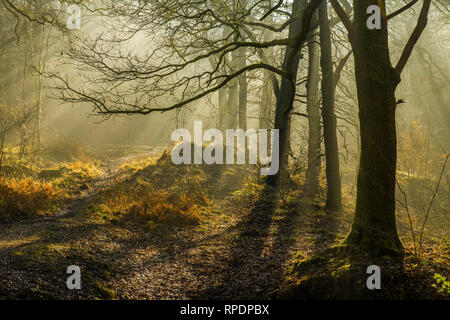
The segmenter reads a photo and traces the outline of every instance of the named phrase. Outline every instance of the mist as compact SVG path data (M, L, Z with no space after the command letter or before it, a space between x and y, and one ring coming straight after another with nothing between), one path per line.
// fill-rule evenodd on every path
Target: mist
M323 0L263 1L38 1L8 1L0 3L0 252L5 261L0 267L0 299L214 299L449 299L450 214L450 118L448 1L327 1ZM226 130L278 131L279 139L267 143L280 170L266 177L260 174L262 163L173 163L172 153L181 149L171 138L175 129L187 129L194 138L194 122L202 121L203 131L216 128L225 136ZM80 266L83 288L66 289L64 276L53 282L52 265L64 269L71 265ZM384 279L395 279L382 290L366 289L367 266L379 266ZM376 5L373 19L380 19L380 28L369 29L367 6ZM234 149L249 158L249 139ZM209 143L191 144L203 152Z

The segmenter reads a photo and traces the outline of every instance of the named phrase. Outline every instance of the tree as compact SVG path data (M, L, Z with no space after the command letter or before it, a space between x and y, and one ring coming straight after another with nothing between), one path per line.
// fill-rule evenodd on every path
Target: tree
M42 0L28 1L21 1L5 0L0 3L0 7L3 11L2 21L9 21L5 23L7 36L0 38L0 48L2 56L2 61L6 66L2 69L6 71L2 76L2 81L9 90L3 89L1 93L7 104L14 105L32 105L34 118L28 117L29 122L35 122L30 124L24 121L19 129L22 149L26 147L31 142L34 152L39 150L41 142L41 118L43 78L42 74L45 68L51 31L55 28L61 31L65 30L64 15L59 2ZM20 86L21 96L19 96L18 81L22 82ZM24 59L17 60L19 52ZM24 154L26 150L21 150L20 155ZM16 63L22 70L17 70ZM12 89L13 85L17 88Z
M18 159L23 160L31 160L39 149L41 132L40 127L40 121L42 100L41 93L43 83L41 74L46 63L46 54L51 27L46 26L51 23L58 24L45 9L42 1L4 1L0 3L1 13L1 20L5 22L0 29L0 52L2 59L0 66L0 97L3 101L2 107L15 106L28 115L18 122L20 125L9 131L17 131L19 143L18 148Z
M272 126L272 120L274 93L273 87L271 79L273 75L270 71L264 69L263 80L263 84L261 97L260 106L259 129L270 129ZM273 40L273 33L269 30L263 30L263 38L264 42L268 42ZM266 48L265 51L265 56L271 57L273 54L272 48ZM273 19L271 14L266 19L266 23L273 24ZM269 6L273 8L273 0L269 0ZM275 85L278 86L278 83Z
M307 93L308 136L308 164L305 183L305 196L307 200L312 200L315 194L317 194L319 186L319 178L321 166L321 134L320 111L319 86L320 82L320 47L318 29L314 29L308 39L308 54L309 60L308 64ZM316 20L318 20L318 16L316 11Z
M342 210L342 203L339 158L337 132L337 121L335 113L335 78L333 69L332 56L331 29L327 11L327 3L323 1L319 7L320 40L322 79L322 112L326 162L327 192L326 209L332 211L338 211Z
M284 176L288 161L289 138L290 128L290 119L296 92L296 82L298 69L300 58L300 49L307 39L309 32L313 15L321 1L316 1L312 0L308 5L303 1L294 1L292 9L294 16L294 20L291 24L289 30L289 38L293 38L292 44L287 46L283 63L282 70L287 74L281 80L280 89L277 98L275 113L275 128L279 130L279 153L280 169L277 174L268 178L268 184L275 188L279 187L280 178Z
M385 19L380 29L371 30L367 28L367 8L372 5L376 5L380 2L373 0L354 0L354 23L350 20L337 0L330 0L333 6L348 31L354 54L355 70L357 86L361 139L361 152L357 186L357 198L354 221L350 232L343 243L360 246L373 254L397 254L402 252L402 245L397 232L395 214L395 188L397 145L396 140L396 124L395 120L396 102L395 91L400 81L400 76L408 60L415 45L427 24L427 17L430 6L431 0L424 0L417 24L402 53L395 67L391 63L388 40L388 25ZM390 15L385 15L386 19L397 16L396 12Z
M309 56L307 88L307 108L309 133L308 144L308 166L306 174L305 189L305 196L310 200L318 192L319 177L321 166L321 137L320 108L319 90L320 78L320 67L322 63L322 103L324 107L322 108L324 132L326 164L327 170L327 199L326 208L331 211L338 211L342 209L341 198L341 188L339 168L339 160L337 134L336 133L337 125L336 116L334 110L334 97L336 85L338 84L340 73L348 59L349 55L345 56L340 62L335 72L333 72L331 52L331 27L340 22L338 17L328 20L327 7L326 3L322 2L318 9L321 13L313 24L320 26L320 33L312 33L308 40ZM344 0L345 11L350 12L352 7Z
M79 65L79 70L91 73L85 80L89 87L75 88L66 77L56 72L48 75L60 81L54 88L61 91L61 100L72 103L88 102L93 105L97 113L108 117L119 114L149 114L153 112L165 112L182 108L211 94L227 86L229 99L238 99L236 103L229 100L229 105L234 109L239 103L239 77L252 70L267 70L282 77L279 91L275 79L271 77L277 97L277 104L275 114L275 129L280 129L280 155L282 172L287 163L287 144L289 133L289 121L295 95L295 81L297 73L300 49L306 40L310 26L313 13L322 0L312 0L309 5L305 1L295 0L292 6L292 17L278 28L261 22L278 9L282 2L272 8L266 8L264 2L256 1L247 7L237 6L228 6L228 2L217 2L212 0L201 3L194 1L177 1L166 3L155 1L139 3L123 3L91 10L110 18L121 17L130 17L120 31L116 27L114 37L109 37L101 34L91 39L80 39L80 46L67 52L68 56ZM147 32L155 45L146 56L138 56L130 52L124 53L118 44L128 40L140 32ZM255 40L248 35L244 35L247 26L256 26L265 30L280 32L289 27L289 38L274 39L266 42ZM277 46L284 48L285 55L282 67L269 64L260 52L264 49ZM238 63L238 51L253 49L260 57L260 62L248 64ZM276 186L279 174L269 179L269 184ZM225 27L230 29L221 37L216 34ZM205 29L215 35L209 38L203 37ZM240 100L244 115L245 98L243 94ZM262 18L254 19L256 13L261 14ZM245 93L245 83L241 80L243 91ZM151 57L163 57L154 61ZM233 110L227 113L234 117ZM231 62L227 64L227 60L231 55ZM215 65L211 66L211 61L215 61Z

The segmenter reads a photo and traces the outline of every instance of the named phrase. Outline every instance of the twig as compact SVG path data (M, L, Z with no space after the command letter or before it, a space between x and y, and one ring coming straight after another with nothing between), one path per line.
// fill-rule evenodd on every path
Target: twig
M403 190L400 184L396 178L396 183L398 187L404 198L405 203L403 203L398 200L396 201L399 203L406 209L407 215L409 221L410 229L412 237L414 249L414 255L417 261L419 259L416 242L415 237L414 229L412 221L411 216L408 205L406 193Z
M439 179L437 184L427 211L426 214L422 227L420 235L419 244L419 251L418 253L420 258L422 246L422 240L424 232L424 229L430 213L432 205L435 199L439 189L443 174L449 158L450 154L446 154L446 157L440 174Z

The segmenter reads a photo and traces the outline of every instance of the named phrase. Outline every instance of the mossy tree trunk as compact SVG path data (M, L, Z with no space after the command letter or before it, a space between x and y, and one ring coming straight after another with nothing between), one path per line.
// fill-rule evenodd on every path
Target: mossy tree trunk
M397 254L402 253L403 247L397 233L395 214L395 187L397 150L395 113L396 109L395 91L401 80L400 76L409 59L416 44L427 25L431 0L424 0L416 26L407 42L395 67L391 65L388 40L388 22L384 13L381 28L370 30L367 25L367 7L374 5L379 5L381 1L373 0L353 0L354 22L353 24L337 0L329 0L348 31L354 54L355 69L358 97L361 146L360 162L357 183L357 198L354 222L351 230L344 243L355 245L371 254L379 255L384 254ZM404 11L400 9L397 13L393 13L388 16L394 17Z
M391 65L388 42L388 35L386 23L380 30L368 30L366 23L368 16L366 12L369 5L377 4L375 0L354 0L354 12L355 18L352 39L354 53L356 81L358 94L361 146L360 163L357 184L357 195L355 216L352 228L344 243L361 246L374 254L400 253L403 248L397 232L395 214L395 186L397 151L396 136L396 121L395 117L396 105L395 91L400 79L397 72Z

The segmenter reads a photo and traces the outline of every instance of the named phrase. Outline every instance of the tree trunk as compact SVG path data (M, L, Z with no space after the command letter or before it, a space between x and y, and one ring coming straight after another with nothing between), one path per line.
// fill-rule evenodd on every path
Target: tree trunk
M233 129L237 127L239 104L239 82L238 78L234 78L229 82L228 89L228 97L226 117L226 129ZM238 70L239 62L239 54L236 50L231 53L231 67L233 71Z
M321 135L320 112L319 94L320 72L320 53L318 29L315 29L308 40L309 61L307 86L307 108L309 132L308 147L308 166L306 174L305 188L304 193L306 199L312 200L318 191L320 170L321 166L320 152L321 150Z
M229 87L225 86L218 90L218 105L219 103L218 120L219 126L221 130L226 129L227 113L228 92L228 88Z
M339 160L337 132L337 122L335 112L335 91L332 58L331 33L327 10L327 2L323 1L319 6L320 41L321 51L322 87L322 112L326 161L327 193L326 209L332 211L338 211L342 210L341 186Z
M42 103L41 105L42 83L42 77L41 72L43 72L43 54L45 42L44 41L44 27L36 23L33 27L34 47L33 54L36 67L39 72L33 77L33 90L34 95L33 104L35 109L36 115L35 129L33 143L36 143L36 150L39 150L41 142L41 111Z
M280 87L280 91L277 97L275 113L275 129L279 129L279 170L277 174L268 177L267 183L271 186L277 188L279 187L280 178L285 176L287 170L288 160L289 139L291 110L291 98L294 93L295 95L295 89L286 77L282 77ZM294 0L292 7L292 12L295 18L289 29L289 38L291 38L302 29L302 18L303 12L307 4L307 0ZM293 49L291 46L287 46L282 69L289 72L296 80L300 58L300 50L295 56L291 64L288 65L288 59Z
M272 83L270 78L271 76L271 72L267 70L264 70L262 94L261 97L260 108L259 129L271 129L271 118L272 114L273 100L274 92ZM274 39L270 31L266 30L264 33L264 42L268 42ZM270 47L266 49L263 51L268 59L273 55L273 49ZM268 24L271 24L273 22L272 15L266 18ZM273 0L269 1L269 6L272 7L273 5Z
M270 78L270 71L264 71L264 75L262 93L262 97L260 103L260 108L259 129L271 129L271 120L273 104L273 96L274 96L272 84Z
M247 97L248 91L247 76L245 71L238 77L239 87L239 120L238 127L246 132L247 128ZM237 60L238 58L237 66L238 64L238 69L243 69L246 65L246 48L242 47L237 50L238 55Z
M223 130L227 128L227 117L228 89L228 85L224 86L218 90L218 103L219 107L218 114L218 121L220 129ZM226 27L223 27L222 32L222 36L224 39L227 35L227 32L229 32ZM214 68L216 64L216 60L212 60L211 65ZM223 67L222 71L225 75L226 71L225 68ZM228 57L224 57L225 60Z
M395 217L395 183L397 150L396 145L396 134L395 111L396 107L395 90L400 80L390 61L387 29L385 24L381 30L369 30L366 25L367 16L366 11L368 6L374 4L374 0L354 0L355 20L353 39L353 45L358 96L361 142L361 149L355 218L351 231L347 237L344 243L356 245L375 255L384 254L393 254L401 252L402 245L397 233Z

